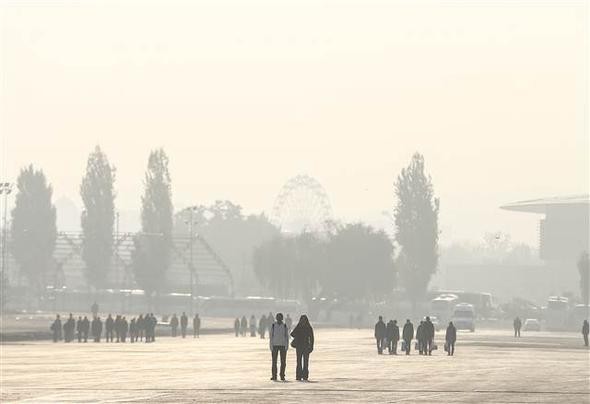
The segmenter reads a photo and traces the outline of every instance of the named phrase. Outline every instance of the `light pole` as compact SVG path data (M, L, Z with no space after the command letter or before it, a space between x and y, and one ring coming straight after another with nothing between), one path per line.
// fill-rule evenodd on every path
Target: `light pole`
M6 273L7 259L7 237L8 233L7 222L7 215L8 195L10 195L12 191L13 184L6 182L0 184L0 195L3 195L4 203L3 215L2 244L2 254L1 259L2 267L1 272L2 282L4 282Z
M194 235L194 231L193 226L198 223L194 219L194 211L198 208L195 206L187 208L189 212L189 219L184 221L186 225L187 223L189 230L189 239L190 247L189 245L190 253L189 257L190 261L190 309L190 316L193 317L194 313L194 266L193 255Z

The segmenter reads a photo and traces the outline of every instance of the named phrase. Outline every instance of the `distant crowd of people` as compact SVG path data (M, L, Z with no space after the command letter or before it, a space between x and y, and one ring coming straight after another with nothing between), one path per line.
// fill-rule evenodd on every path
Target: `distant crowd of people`
M66 343L74 341L77 337L78 342L88 342L89 335L96 342L100 342L103 335L103 328L106 342L136 342L145 340L146 343L155 342L155 329L157 322L156 317L151 313L134 317L128 322L125 316L118 315L114 318L110 313L104 321L96 313L91 321L85 316L79 316L76 320L70 312L68 318L62 323L59 313L49 328L52 332L53 341L57 342L63 339Z
M234 332L236 337L240 336L244 337L249 334L252 337L257 337L257 332L261 339L265 339L266 332L269 332L274 321L273 314L269 312L268 316L262 315L257 323L255 315L251 315L249 321L246 316L238 317L234 320ZM292 324L292 320L289 314L287 314L284 322L288 329L291 329Z
M415 349L422 355L431 355L433 350L439 349L434 342L435 331L435 327L428 315L418 326L414 334L414 324L408 319L404 325L401 334L401 351L410 356L412 339L416 339ZM400 341L400 330L396 320L390 320L387 324L383 321L383 317L380 315L374 329L374 336L376 340L377 350L378 354L382 354L386 348L390 355L397 355L398 342ZM450 356L454 355L456 338L456 327L450 321L445 333L445 352Z

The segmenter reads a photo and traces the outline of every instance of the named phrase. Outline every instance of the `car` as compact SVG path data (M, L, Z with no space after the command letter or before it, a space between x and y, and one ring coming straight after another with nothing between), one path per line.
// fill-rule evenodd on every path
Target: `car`
M540 331L541 329L541 325L538 319L534 319L530 318L525 320L523 328L523 331Z

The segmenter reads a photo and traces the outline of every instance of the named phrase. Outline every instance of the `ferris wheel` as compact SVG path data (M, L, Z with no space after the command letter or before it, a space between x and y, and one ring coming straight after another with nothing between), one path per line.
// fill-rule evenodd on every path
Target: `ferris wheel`
M285 233L291 233L298 234L305 231L314 232L323 232L327 223L333 218L332 209L328 196L325 190L319 182L313 178L307 175L299 175L288 180L282 188L275 201L271 217L271 221Z

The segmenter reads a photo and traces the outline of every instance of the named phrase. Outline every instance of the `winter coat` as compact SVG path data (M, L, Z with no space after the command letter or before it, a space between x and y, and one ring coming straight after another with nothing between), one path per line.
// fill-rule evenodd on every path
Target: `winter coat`
M291 337L293 337L293 345L297 350L301 350L304 352L312 353L314 346L314 335L313 330L311 326L300 326L298 323L291 334Z
M381 320L380 320L376 323L375 327L374 336L377 339L384 339L386 336L386 327L385 323Z
M403 339L406 340L412 340L414 336L414 330L413 325L410 321L410 323L406 323L403 328Z
M269 333L269 340L270 350L274 346L282 346L288 349L289 345L289 331L285 323L280 323L276 322L271 325Z

